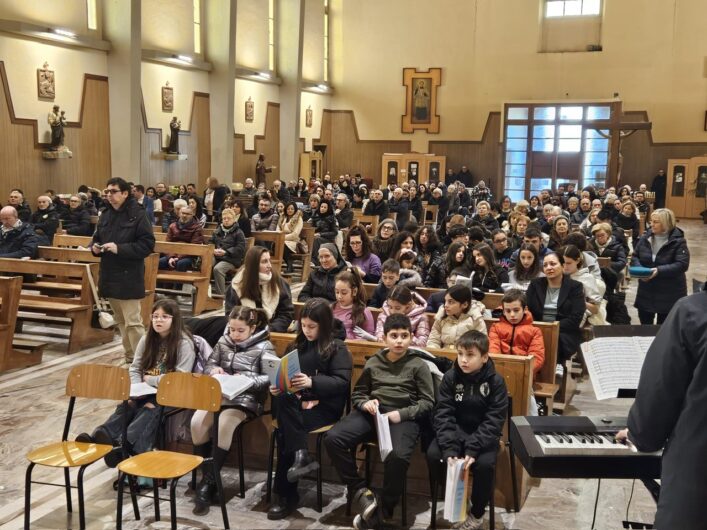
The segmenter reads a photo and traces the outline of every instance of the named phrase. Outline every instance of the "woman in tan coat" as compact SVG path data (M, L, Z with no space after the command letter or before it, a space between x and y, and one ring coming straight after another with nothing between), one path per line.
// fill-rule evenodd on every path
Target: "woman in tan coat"
M465 285L455 285L446 290L444 306L439 308L427 342L427 347L434 348L454 348L457 341L466 331L475 330L487 335L487 330L484 320L485 306L472 298L471 289Z
M303 227L303 221L302 214L295 202L289 202L285 207L284 215L281 216L278 222L278 231L285 233L285 242L284 257L287 267L287 272L292 272L292 254L295 254L297 245L300 239L300 233Z

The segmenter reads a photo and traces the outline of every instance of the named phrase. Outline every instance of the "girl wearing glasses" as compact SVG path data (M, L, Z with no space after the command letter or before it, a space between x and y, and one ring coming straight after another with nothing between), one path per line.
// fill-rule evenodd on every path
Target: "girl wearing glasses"
M195 361L195 350L191 334L185 326L177 303L171 299L161 299L154 304L152 314L152 323L146 334L139 340L129 372L132 384L145 383L152 387L158 387L162 375L169 372L192 372ZM112 445L116 448L104 458L108 467L115 467L123 459L122 438L122 417L126 414L128 424L126 449L131 454L138 454L151 450L158 426L159 412L155 394L131 396L126 409L120 404L105 423L96 428L92 434L82 433L75 440L81 442Z

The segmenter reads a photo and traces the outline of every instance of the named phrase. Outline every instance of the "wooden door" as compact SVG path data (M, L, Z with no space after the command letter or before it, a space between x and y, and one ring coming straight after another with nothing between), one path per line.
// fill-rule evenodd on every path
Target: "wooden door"
M707 208L707 157L694 157L691 160L686 187L687 189L686 194L685 217L692 218L701 218L701 212Z
M681 218L686 216L685 208L686 203L687 178L691 160L687 159L670 159L668 163L666 198L666 207L672 210L677 218Z

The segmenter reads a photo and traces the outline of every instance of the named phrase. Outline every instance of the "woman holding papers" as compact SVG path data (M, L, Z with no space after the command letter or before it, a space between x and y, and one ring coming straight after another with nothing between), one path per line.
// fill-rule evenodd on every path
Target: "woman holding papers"
M206 365L205 373L213 375L222 374L245 376L253 380L253 384L231 400L223 398L221 414L219 418L217 448L212 452L219 472L227 456L236 427L243 421L262 415L269 384L269 379L262 369L262 358L264 354L275 355L275 349L269 339L266 316L264 311L238 305L231 311L226 332L217 343ZM212 455L211 436L214 417L213 413L199 410L194 413L191 422L191 433L195 454L207 457ZM202 471L202 478L196 489L194 514L201 515L207 513L213 496L216 491L216 483L210 467L206 466Z
M274 489L278 497L268 510L268 518L272 520L283 519L296 509L299 501L296 484L300 478L318 467L318 463L312 460L307 450L307 439L309 431L335 423L341 418L349 395L352 366L352 357L342 340L334 339L334 316L328 301L320 298L313 298L306 302L302 311L298 335L287 351L297 350L301 372L291 380L295 393L280 393L276 387L271 386L270 391L273 396L273 415L278 421L277 440L278 455Z
M79 435L76 440L80 442L98 443L116 446L104 459L109 467L115 467L122 460L123 452L117 446L122 445L122 416L127 413L127 448L130 453L137 454L151 450L154 441L159 418L159 408L156 403L156 389L162 376L166 373L175 371L191 372L195 361L195 353L194 344L190 333L184 325L178 305L173 299L161 299L154 304L152 312L152 325L138 343L129 371L131 382L131 398L126 409L121 403L105 423L96 428L91 435L84 433Z

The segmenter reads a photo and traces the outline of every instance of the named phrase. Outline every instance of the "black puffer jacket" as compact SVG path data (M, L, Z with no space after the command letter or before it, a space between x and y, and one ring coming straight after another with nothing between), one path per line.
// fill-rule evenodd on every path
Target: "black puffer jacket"
M497 450L507 411L507 390L503 377L496 373L493 361L489 358L478 372L471 374L465 374L455 361L452 368L444 374L440 387L433 418L433 423L437 439L444 458L467 456L476 457L483 451Z
M690 257L686 241L682 230L676 227L668 234L668 240L659 250L654 261L652 255L652 231L646 232L639 240L634 249L632 265L658 269L658 275L650 281L639 281L637 293L634 305L637 309L654 313L668 313L677 300L687 295L687 283L685 274L689 266Z
M32 212L30 206L25 202L21 203L23 204L17 205L13 205L17 211L18 217L24 224L30 222Z
M262 369L262 357L266 352L276 356L275 349L269 339L269 331L264 329L242 342L234 343L226 331L214 348L212 354L207 361L206 372L210 373L213 368L220 367L228 374L232 375L236 373L255 380L253 386L232 400L223 399L223 405L237 407L243 409L252 416L258 416L262 414L269 386L269 378Z
M92 235L91 231L90 214L82 205L74 209L66 211L62 218L62 225L68 235L88 236Z
M339 272L345 270L347 266L341 255L337 253L337 265L331 269L327 270L320 266L313 269L298 297L298 301L303 302L311 298L319 297L333 302L336 301L335 292L335 279Z
M59 215L54 205L50 204L48 208L44 210L39 209L34 212L31 217L31 223L39 237L44 236L47 242L45 244L50 245L57 230L59 225Z
M5 258L19 258L28 257L32 258L36 257L38 247L40 243L40 239L33 229L32 225L23 222L20 226L4 233L0 231L0 257Z
M319 234L321 238L330 242L335 241L338 231L336 218L332 210L331 214L323 216L317 213L313 215L310 221L315 230L315 234Z
M598 257L609 257L611 260L611 268L614 272L619 273L625 268L627 261L627 257L625 248L622 243L618 241L612 236L603 250L602 250L593 238L590 242L592 247L588 250L594 250Z
M237 224L232 225L230 229L225 229L222 223L213 233L209 242L214 245L215 249L222 249L226 251L226 255L214 258L216 263L223 261L230 263L238 268L243 264L246 243L244 233Z
M119 210L115 210L111 205L102 212L91 243L103 244L112 242L117 244L118 253L106 252L99 254L101 258L99 285L99 290L102 297L125 300L132 299L141 299L145 296L144 273L144 259L154 250L155 242L152 228L143 208L130 196Z

